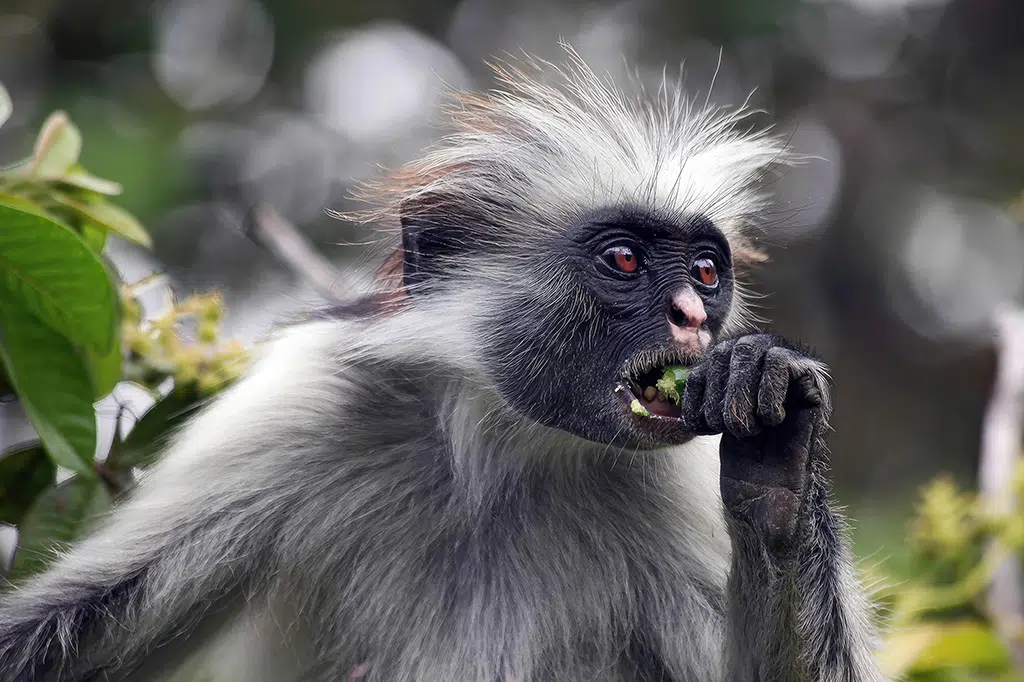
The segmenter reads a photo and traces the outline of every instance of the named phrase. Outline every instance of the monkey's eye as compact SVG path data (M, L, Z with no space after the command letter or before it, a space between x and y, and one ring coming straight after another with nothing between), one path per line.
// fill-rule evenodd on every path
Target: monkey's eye
M716 265L712 259L706 257L702 257L695 260L692 266L691 273L694 279L709 288L713 288L717 287L719 279Z
M608 266L617 271L626 274L633 274L638 271L640 264L640 258L634 250L627 246L621 245L609 248L602 253L602 258Z

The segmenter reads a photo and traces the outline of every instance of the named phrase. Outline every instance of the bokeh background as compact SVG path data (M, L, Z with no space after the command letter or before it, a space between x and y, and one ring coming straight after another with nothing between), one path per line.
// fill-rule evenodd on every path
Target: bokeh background
M348 194L380 165L393 168L436 139L446 88L483 88L491 84L484 59L522 51L559 61L559 37L571 43L595 69L655 82L682 67L694 95L725 105L751 101L812 160L777 182L782 208L773 218L773 259L756 274L763 314L775 329L813 345L834 369L836 410L831 441L839 499L859 518L858 549L870 555L898 553L902 526L918 485L942 471L973 483L982 416L993 376L992 316L1001 306L1019 300L1024 284L1024 253L1019 208L1024 174L1024 5L1017 0L172 0L0 0L0 77L15 101L15 117L0 133L0 159L13 161L27 155L41 120L54 109L65 109L84 133L83 162L92 172L124 183L122 204L137 214L155 236L152 254L121 246L110 252L128 279L162 269L181 293L221 289L229 307L227 334L248 342L257 340L277 321L323 300L316 289L243 234L244 215L255 200L269 203L342 271L336 294L343 297L365 283L365 230L326 215L325 209L354 209Z

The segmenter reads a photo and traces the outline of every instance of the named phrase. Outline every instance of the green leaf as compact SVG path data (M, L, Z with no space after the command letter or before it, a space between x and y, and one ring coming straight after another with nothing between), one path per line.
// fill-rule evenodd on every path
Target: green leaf
M80 201L67 196L58 194L54 197L57 201L78 213L83 219L88 221L100 228L111 231L128 240L148 248L152 245L150 237L143 226L128 212L112 204L105 202L90 202Z
M663 376L657 380L656 387L662 394L671 400L678 405L685 390L685 383L690 371L687 367L678 365L671 365L664 368Z
M108 232L97 228L88 223L81 226L80 230L83 241L97 254L101 254L105 246L107 240Z
M116 341L115 326L118 313L116 292L111 277L102 261L77 234L68 228L43 215L0 203L0 296L18 302L43 322L73 341L87 346L100 353L107 353Z
M1010 662L1006 649L995 633L984 624L970 621L955 622L924 622L901 628L888 636L877 658L887 679L932 679L931 674L939 674L942 680L947 678L942 675L958 671L998 671L1007 670Z
M43 209L33 202L20 196L0 191L0 205L6 205L13 208L27 211L33 213L42 213Z
M121 380L123 368L123 352L120 344L116 344L108 354L98 354L90 350L86 351L90 375L94 388L93 398L98 401L109 394Z
M993 669L1004 669L1010 662L1007 650L994 630L979 623L964 622L949 625L944 629L940 638L925 651L915 666L915 670L935 669L945 667L969 667Z
M40 443L7 451L0 456L0 522L17 525L38 495L55 482L56 468Z
M50 456L56 464L89 476L95 476L93 463L97 439L97 427L93 403L94 387L85 362L77 350L66 338L43 324L26 311L8 302L0 301L0 357L28 416Z
M0 127L2 127L9 119L13 112L13 104L9 94L2 84L0 84Z
M169 437L191 417L205 402L192 393L182 395L172 391L168 396L158 401L146 413L141 416L127 436L108 457L107 464L112 470L123 470L135 467L145 468L158 459L167 443Z
M19 528L19 545L9 577L12 581L18 581L38 572L47 566L53 558L55 549L66 549L68 544L82 537L99 515L110 509L112 498L101 479L89 479L75 476L57 485L51 486L39 497L26 514Z
M82 146L82 139L78 130L64 112L58 111L50 115L44 123L36 141L32 161L26 170L31 176L46 179L62 178L78 160Z
M120 195L123 190L122 186L118 183L92 175L79 165L74 165L60 180L61 183L73 186L103 195L113 196Z

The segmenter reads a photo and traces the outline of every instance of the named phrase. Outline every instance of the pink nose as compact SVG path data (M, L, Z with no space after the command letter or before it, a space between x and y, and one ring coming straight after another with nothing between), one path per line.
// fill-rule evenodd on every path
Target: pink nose
M671 296L667 303L667 315L672 336L675 342L688 352L699 353L706 349L710 344L711 339L710 332L702 326L708 318L702 300L691 287L684 287Z
M702 300L692 288L688 286L677 291L669 298L667 314L674 333L684 330L695 331L706 321L707 315Z

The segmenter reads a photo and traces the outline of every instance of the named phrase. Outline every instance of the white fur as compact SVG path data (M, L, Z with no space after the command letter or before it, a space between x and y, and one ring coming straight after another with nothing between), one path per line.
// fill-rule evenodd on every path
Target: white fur
M690 100L678 85L665 81L655 97L628 95L596 74L566 45L569 61L564 68L527 59L524 68L498 67L499 88L485 97L463 96L452 112L455 128L420 159L406 166L394 181L387 180L364 194L380 208L350 217L385 225L396 217L416 211L416 201L439 195L454 198L461 206L495 216L508 231L526 241L544 232L561 233L567 226L597 210L628 203L680 224L697 215L710 219L736 248L756 242L768 201L762 182L776 167L796 161L796 157L777 136L742 128L750 109L729 110ZM751 302L741 281L726 326L731 331L750 321Z

